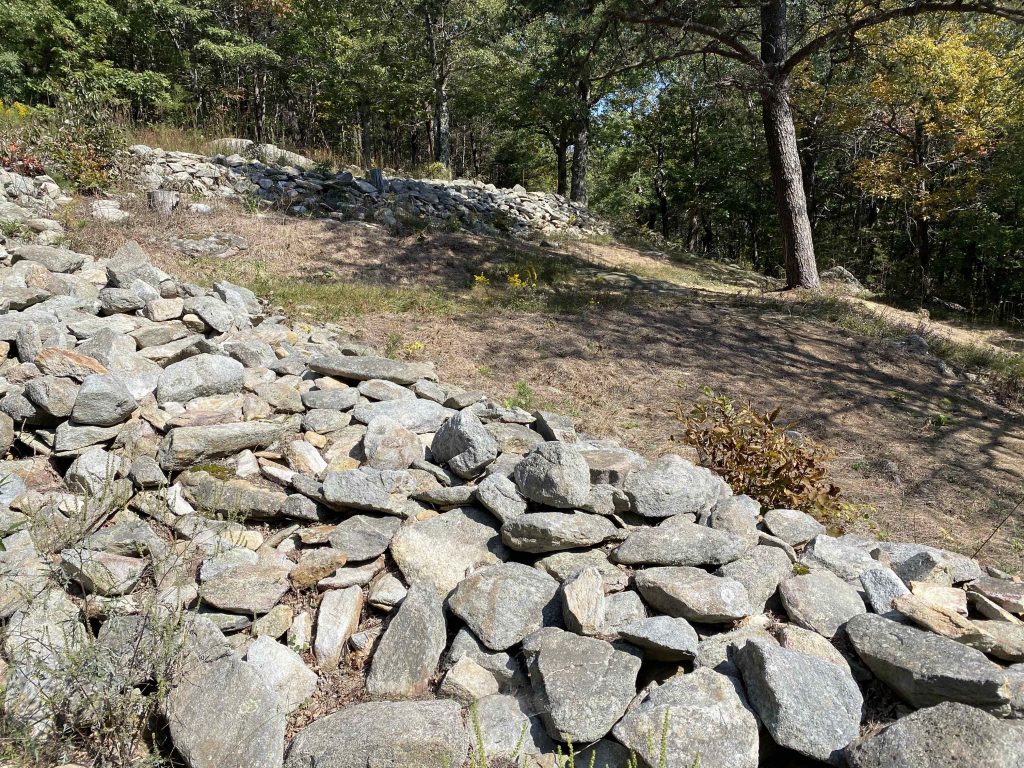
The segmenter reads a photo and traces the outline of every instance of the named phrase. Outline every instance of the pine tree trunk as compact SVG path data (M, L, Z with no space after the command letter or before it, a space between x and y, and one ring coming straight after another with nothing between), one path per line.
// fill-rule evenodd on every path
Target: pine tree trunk
M373 147L372 136L371 115L369 103L365 100L361 100L358 105L358 112L360 131L360 150L361 162L364 168L370 168L373 164Z
M570 194L570 199L585 205L588 201L587 179L589 156L589 137L591 124L590 107L590 80L586 77L580 80L578 88L579 106L580 112L573 147L572 176Z
M787 0L763 0L761 7L761 58L764 65L764 81L761 87L762 113L769 163L783 243L787 287L820 290L820 286L794 121L789 100L790 87L787 75L779 73L786 56L788 44Z
M440 71L435 77L434 131L435 135L435 151L434 160L448 167L451 163L450 136L450 117L447 87L447 77Z

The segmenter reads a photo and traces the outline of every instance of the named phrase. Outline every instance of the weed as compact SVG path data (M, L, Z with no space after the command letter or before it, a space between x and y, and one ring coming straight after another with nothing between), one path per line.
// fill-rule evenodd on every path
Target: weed
M806 575L810 573L809 567L801 563L793 563L791 570L794 575Z
M396 358L403 345L403 340L401 334L397 332L390 332L386 338L383 351L385 357L393 359Z
M535 398L535 394L531 387L524 381L520 380L515 383L513 395L503 401L506 408L520 408L527 411L534 411L536 405Z
M2 220L0 223L0 232L4 237L20 239L29 234L29 230L20 222L12 220Z
M701 463L718 471L737 493L744 493L773 508L792 508L827 515L837 508L840 489L828 481L824 464L834 456L832 451L806 438L796 441L787 434L789 427L777 426L778 409L768 413L755 412L749 404L738 406L730 399L705 388L702 395L687 414L678 411L674 414L684 426L683 439L695 448Z

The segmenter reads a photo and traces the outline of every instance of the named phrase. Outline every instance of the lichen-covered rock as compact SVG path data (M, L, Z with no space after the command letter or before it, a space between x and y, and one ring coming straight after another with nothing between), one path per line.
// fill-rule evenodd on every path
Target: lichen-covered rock
M532 501L557 508L580 508L587 502L590 490L590 470L583 456L570 445L558 442L547 442L539 445L528 453L515 469L514 480L521 494Z

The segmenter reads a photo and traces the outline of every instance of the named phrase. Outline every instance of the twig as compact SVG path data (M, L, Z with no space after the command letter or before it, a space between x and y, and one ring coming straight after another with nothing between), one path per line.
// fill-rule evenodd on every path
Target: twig
M1016 504L995 527L989 535L970 556L975 559L981 551L991 540L1001 528L1024 503L1024 496Z

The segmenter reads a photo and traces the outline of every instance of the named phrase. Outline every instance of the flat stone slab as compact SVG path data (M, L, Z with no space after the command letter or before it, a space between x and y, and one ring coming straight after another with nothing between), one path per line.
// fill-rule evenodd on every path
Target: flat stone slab
M664 742L668 767L675 768L755 768L759 765L758 721L748 704L738 680L705 668L673 677L651 692L629 711L615 727L613 733L617 740L636 753L645 765L659 766Z
M847 625L847 635L857 654L876 676L888 685L902 698L916 707L930 707L945 701L955 701L997 712L1008 712L1010 697L1005 670L987 659L983 653L952 640L898 623L874 614L865 614L852 618Z
M377 702L350 705L331 715L315 721L301 730L292 742L285 764L286 768L309 768L313 766L343 766L347 768L423 768L448 765L453 768L463 765L469 750L470 741L461 706L453 700Z
M337 355L339 356L314 356L307 363L309 369L315 372L350 380L361 381L380 379L403 385L413 384L420 379L437 379L433 364L425 363L409 363L378 357Z
M538 648L530 665L530 676L539 709L549 734L554 740L587 743L603 738L621 717L636 693L636 680L641 664L639 656L617 649L605 641L556 630L547 630L540 639Z
M752 549L754 543L727 531L719 530L687 521L680 521L664 526L635 529L612 554L616 562L631 565L645 564L649 565L694 566L723 565L738 559Z
M614 536L618 530L611 521L604 517L581 512L532 512L512 517L504 523L501 530L502 541L509 547L518 551L540 554L597 545Z
M728 623L749 615L752 609L745 587L734 579L713 576L699 568L687 567L660 567L644 569L635 575L636 586L645 601L657 609L669 615L706 623Z
M539 570L519 563L509 562L480 569L464 579L450 597L449 608L454 614L464 620L475 635L490 649L500 651L511 647L536 630L557 620L562 609L558 597L559 584L555 579Z
M851 618L866 612L866 607L856 590L845 581L827 570L821 570L801 575L793 576L781 582L779 592L783 605L791 621L800 626L831 638L844 627Z

